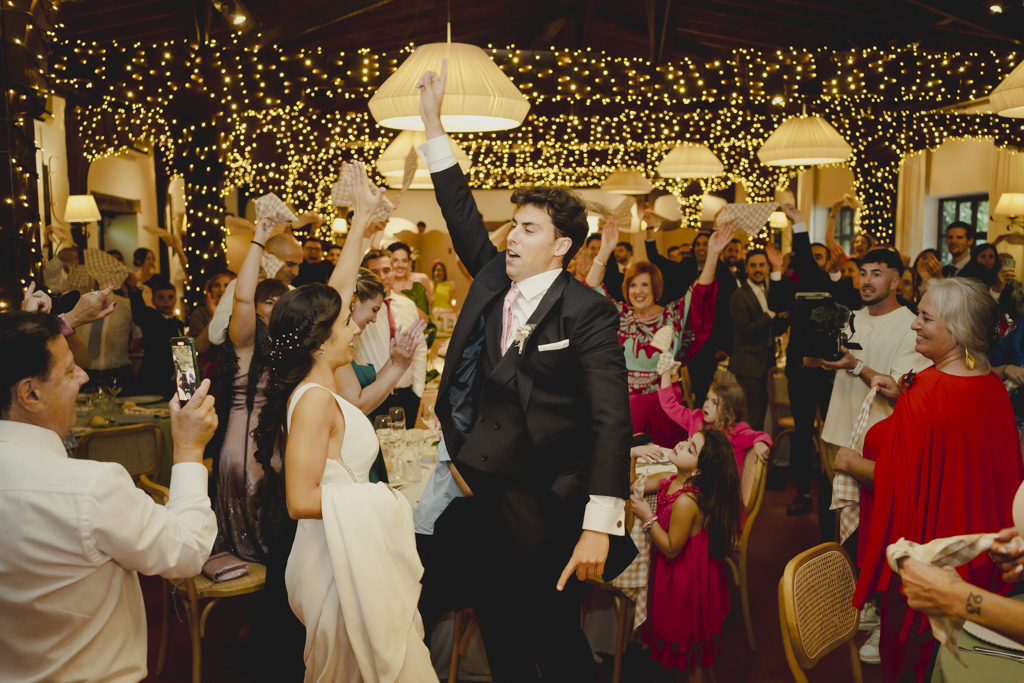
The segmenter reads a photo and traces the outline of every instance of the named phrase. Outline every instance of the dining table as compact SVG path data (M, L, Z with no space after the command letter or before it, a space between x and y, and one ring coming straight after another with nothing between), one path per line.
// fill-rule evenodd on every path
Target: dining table
M1018 683L1024 680L1024 644L1015 644L1013 648L1000 646L986 641L965 630L961 630L957 635L958 646L969 651L957 650L963 662L958 662L948 647L940 646L933 674L930 683ZM1008 656L978 653L974 650L978 647L1001 652ZM1024 594L1010 598L1018 602L1024 602Z
M96 394L80 393L77 400L77 419L66 444L69 448L69 453L73 453L80 439L89 432L137 424L155 424L160 430L164 440L164 455L161 467L156 483L169 487L171 469L173 462L173 443L169 413L168 402L156 395L136 396L120 396L104 402L96 400Z

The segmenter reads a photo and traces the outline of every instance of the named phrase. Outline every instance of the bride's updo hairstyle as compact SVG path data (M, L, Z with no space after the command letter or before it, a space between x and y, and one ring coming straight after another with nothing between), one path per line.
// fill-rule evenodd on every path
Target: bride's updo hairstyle
M332 287L313 282L283 294L274 307L269 320L269 334L272 347L267 385L264 393L266 401L253 434L256 445L255 460L264 468L263 491L257 496L263 515L272 516L274 503L284 500L284 465L283 461L286 413L289 399L294 389L310 372L314 363L314 352L331 338L333 326L341 312L341 297ZM271 464L275 444L281 438L282 461L280 473Z

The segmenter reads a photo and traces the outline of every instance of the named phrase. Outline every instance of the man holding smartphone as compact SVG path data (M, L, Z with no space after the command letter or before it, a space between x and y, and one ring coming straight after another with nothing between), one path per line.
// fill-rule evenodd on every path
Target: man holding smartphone
M183 407L175 397L170 404L174 451L168 503L162 507L137 488L121 464L68 458L62 440L76 421L76 397L88 374L76 365L57 318L44 313L23 311L0 315L0 355L19 360L0 365L0 663L0 681L47 680L94 680L139 681L147 675L145 610L137 572L177 579L197 575L210 554L217 525L207 495L207 471L202 463L203 449L218 424L212 397L208 396L209 381L204 381L190 402Z

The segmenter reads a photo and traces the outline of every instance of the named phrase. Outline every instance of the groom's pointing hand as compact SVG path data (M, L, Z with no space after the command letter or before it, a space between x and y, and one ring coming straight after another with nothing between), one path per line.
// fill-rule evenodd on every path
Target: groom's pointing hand
M608 534L589 530L583 530L579 540L568 563L562 573L556 586L557 590L562 591L569 577L575 572L578 580L595 579L600 578L603 573L609 547Z

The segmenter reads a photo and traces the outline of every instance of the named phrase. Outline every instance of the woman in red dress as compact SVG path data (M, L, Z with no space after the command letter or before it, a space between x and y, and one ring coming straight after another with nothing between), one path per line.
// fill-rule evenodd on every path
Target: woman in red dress
M935 365L898 383L887 376L875 380L881 394L897 400L893 415L874 426L865 439L865 457L845 448L836 457L836 469L850 474L863 483L858 561L861 571L853 601L859 609L873 592L882 592L880 651L884 682L923 681L931 667L937 645L925 616L909 609L900 590L900 578L889 569L885 553L887 546L901 538L920 543L955 535L987 532L1013 525L1011 511L1015 492L1024 477L1019 440L1006 388L990 370L984 353L995 304L983 286L970 279L958 278L930 281L912 328L917 332L916 350ZM995 566L981 555L958 570L963 578L974 585L1005 593L1010 587L999 579Z

